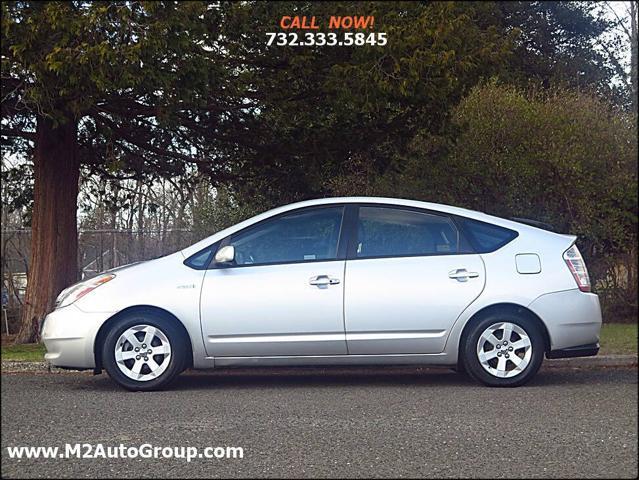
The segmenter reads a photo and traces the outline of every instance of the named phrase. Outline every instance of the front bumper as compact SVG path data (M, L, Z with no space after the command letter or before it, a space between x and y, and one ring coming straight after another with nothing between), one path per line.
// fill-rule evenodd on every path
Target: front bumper
M113 313L86 313L73 304L53 311L44 319L41 336L47 351L45 359L56 367L78 369L90 369L95 367L94 347L95 339L100 327Z
M591 350L598 347L602 320L599 300L596 294L582 292L577 289L546 294L539 297L528 306L543 322L548 332L550 339L550 352L568 350L569 354L571 349L578 350L582 347L592 352L588 355L596 355ZM576 350L572 356L589 356L587 355L579 355Z

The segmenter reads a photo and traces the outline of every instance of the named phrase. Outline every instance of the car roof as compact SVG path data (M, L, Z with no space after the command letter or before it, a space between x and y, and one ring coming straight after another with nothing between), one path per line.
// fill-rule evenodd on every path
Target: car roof
M437 203L398 198L357 196L358 197L331 197L307 200L289 204L269 210L225 229L183 250L182 253L187 257L205 248L209 245L235 232L273 216L290 211L307 207L337 204L375 204L412 207L478 220L518 231L520 233L543 234L558 235L532 226L490 215L478 211Z
M361 196L355 197L331 197L301 201L278 208L286 208L286 210L318 205L331 204L356 203L371 203L414 207L447 213L468 216L481 215L486 215L484 213L463 208L430 202L421 201L399 198L383 197Z
M288 211L306 207L323 205L355 203L360 204L377 204L412 207L474 219L498 225L517 230L531 228L531 226L514 221L491 215L479 211L438 203L399 198L363 196L355 197L331 197L301 201L276 208L265 213L271 213L274 215Z

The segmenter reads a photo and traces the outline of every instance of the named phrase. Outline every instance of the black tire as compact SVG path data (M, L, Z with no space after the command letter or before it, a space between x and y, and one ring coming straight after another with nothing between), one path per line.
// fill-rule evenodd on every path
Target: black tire
M127 390L136 391L149 391L161 389L175 379L188 365L187 359L190 354L189 342L184 333L174 318L161 312L153 311L141 311L128 314L118 319L107 334L102 349L102 359L103 365L111 379ZM126 376L120 369L115 358L116 343L122 334L130 328L137 325L150 325L160 330L166 337L170 343L171 351L168 361L168 365L162 373L155 378L144 381L135 380Z
M543 335L536 321L524 315L513 313L491 313L472 321L462 339L460 352L462 363L466 372L475 380L491 387L515 387L523 385L532 379L538 371L542 363L545 352L545 343ZM506 378L500 378L488 372L482 365L478 357L477 349L479 340L484 331L493 325L502 322L512 323L522 328L530 340L532 350L529 363L521 372L512 377Z

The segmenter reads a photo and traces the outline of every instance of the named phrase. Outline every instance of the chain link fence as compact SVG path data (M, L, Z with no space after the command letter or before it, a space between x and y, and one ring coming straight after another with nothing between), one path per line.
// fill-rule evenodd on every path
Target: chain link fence
M185 248L200 239L192 231L185 229L149 230L138 231L109 229L92 230L80 229L78 239L78 279L85 279L96 275L102 271L129 263L156 258ZM31 229L3 229L1 237L2 301L2 333L17 333L20 315L25 296L29 269Z

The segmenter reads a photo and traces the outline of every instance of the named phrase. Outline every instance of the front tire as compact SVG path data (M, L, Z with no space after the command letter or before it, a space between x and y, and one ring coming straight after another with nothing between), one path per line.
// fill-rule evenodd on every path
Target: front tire
M161 389L167 385L185 369L188 347L184 334L175 323L174 319L156 312L138 312L124 316L116 322L106 336L102 352L103 365L111 379L126 389L134 391L145 391Z
M543 335L537 323L524 316L511 313L493 313L485 316L471 325L463 340L461 353L464 367L470 376L476 380L488 386L497 387L515 387L525 384L534 377L541 365L545 351L545 344Z

